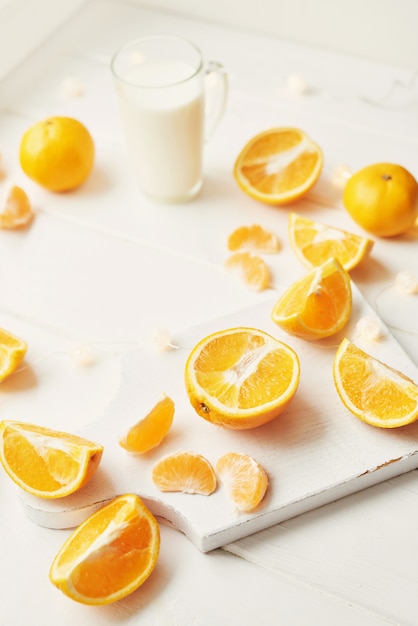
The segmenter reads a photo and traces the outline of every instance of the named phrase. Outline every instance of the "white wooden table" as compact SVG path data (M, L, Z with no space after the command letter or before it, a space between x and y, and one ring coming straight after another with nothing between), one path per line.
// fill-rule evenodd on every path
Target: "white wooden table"
M79 430L102 416L116 392L121 353L149 343L155 328L166 328L172 333L271 299L274 292L253 294L223 273L227 236L237 225L259 222L285 238L287 209L273 209L257 204L238 190L231 173L235 156L250 136L271 126L294 125L305 129L325 150L325 167L319 183L298 208L317 219L360 232L343 209L334 171L342 164L352 170L380 160L399 162L418 175L418 86L409 71L295 45L110 0L88 3L0 85L0 149L6 176L26 189L38 213L30 229L20 233L0 232L0 324L27 338L29 373L1 385L0 394L1 417L31 421L66 430ZM205 554L175 529L162 525L161 555L155 572L141 589L112 607L86 608L65 598L48 581L49 564L69 531L44 528L28 520L12 483L0 472L0 626L98 624L212 625L293 624L413 625L417 623L418 541L417 471L412 471ZM205 153L205 185L199 198L187 206L154 205L140 195L131 176L120 129L109 68L110 57L119 44L135 36L157 32L173 33L193 39L208 58L224 62L230 76L230 96L225 117ZM96 167L87 184L74 193L58 197L40 189L25 178L18 164L18 144L23 131L34 121L53 114L73 115L85 123L94 135L97 148ZM352 274L362 294L385 322L410 358L418 365L418 296L405 296L395 286L396 275L405 269L418 274L418 229L397 240L377 240L371 259ZM74 362L73 349L80 345L92 351L95 361L89 369ZM72 95L63 88L70 77L83 89L82 95ZM283 269L276 265L273 289L284 283ZM291 76L299 76L302 94L289 87Z

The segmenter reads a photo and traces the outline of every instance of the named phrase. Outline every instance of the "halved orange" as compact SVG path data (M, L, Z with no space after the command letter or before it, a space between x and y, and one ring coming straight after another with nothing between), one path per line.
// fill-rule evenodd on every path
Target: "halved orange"
M276 234L258 224L239 226L229 235L227 243L228 249L231 251L244 250L268 254L273 254L280 251L280 243Z
M87 605L106 605L121 599L131 593L144 583L154 569L158 558L160 546L160 533L158 524L154 517L137 495L127 494L116 498L90 516L69 536L52 562L49 574L50 581L67 596L74 600Z
M64 497L78 490L90 480L98 468L103 452L103 446L78 436L23 422L9 420L0 421L0 460L5 470L12 480L22 489L38 497L50 499Z
M157 464L153 467L152 478L154 483L162 492L180 492L192 494L210 495L216 489L217 481L215 472L211 464L203 455L193 452L186 452L181 451L168 455L159 460Z
M305 132L298 128L288 127L278 127L269 129L251 138L242 149L235 162L233 172L236 182L243 191L253 198L262 202L273 205L282 205L296 201L307 193L319 178L323 164L323 154L321 149Z
M305 276L296 281L280 296L273 309L271 316L273 321L289 334L308 340L314 340L323 338L333 335L342 329L349 319L352 308L352 293L350 276L337 260L331 259L311 271Z
M258 255L247 251L243 252L237 252L229 256L226 260L224 264L226 270L235 276L245 284L251 291L261 291L269 287L270 279L270 271L268 266L264 259Z
M0 329L0 382L7 378L11 374L16 371L23 360L27 351L27 345L24 340L4 329Z
M129 452L140 453L146 452L158 446L167 435L171 427L174 418L175 406L173 401L169 396L164 396L151 410L147 415L130 428L128 432L119 440L119 444Z
M295 254L304 265L310 268L319 266L331 258L336 258L347 271L357 266L370 252L375 242L368 238L300 216L293 212L289 214L288 227L290 244Z
M34 214L28 197L26 193L20 186L12 185L7 191L6 195L0 208L0 229L17 229L27 225L32 219Z
M229 497L235 505L236 509L242 512L249 512L254 510L264 498L268 485L268 477L266 472L262 466L253 458L246 454L231 452L223 455L216 463L216 469L226 490Z
M418 385L407 376L363 351L348 339L344 339L341 343L334 358L333 369L334 383L339 396L348 410L363 421L373 426L384 428L394 428L410 424L418 419Z
M238 327L216 332L204 338L191 350L185 366L185 385L191 403L198 415L214 424L233 429L247 429L259 426L274 419L285 410L295 394L299 383L300 367L298 356L292 348L265 332L254 328Z

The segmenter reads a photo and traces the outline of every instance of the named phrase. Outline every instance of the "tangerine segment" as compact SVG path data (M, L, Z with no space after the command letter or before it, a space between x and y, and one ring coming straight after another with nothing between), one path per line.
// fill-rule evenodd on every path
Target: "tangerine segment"
M286 127L269 129L253 137L243 148L235 161L233 175L240 188L251 197L268 204L281 205L293 202L305 195L318 179L323 165L323 154L321 148L303 131L297 128Z
M89 481L98 468L103 452L103 446L74 435L53 430L44 427L17 421L5 420L0 423L0 460L5 470L13 481L22 489L38 497L52 499L69 495L79 489Z
M227 244L230 251L245 250L249 250L262 253L273 254L280 251L280 243L277 236L272 232L264 228L258 224L254 224L249 226L242 226L237 228L229 235Z
M249 512L254 510L260 503L264 497L268 486L268 477L263 467L251 457L245 454L231 452L223 455L216 463L216 469L224 485L228 495L238 510L242 512Z
M290 213L288 223L289 239L294 252L304 265L310 268L319 266L331 258L336 258L348 272L356 266L369 254L373 247L374 241L366 237L362 237L339 228L332 227L307 218L301 217L294 213Z
M124 448L130 452L139 453L144 453L158 446L166 436L171 427L173 421L175 408L173 400L165 395L152 409L144 418L131 427L127 433L120 439L119 444Z
M352 308L352 296L350 276L337 260L331 259L292 284L282 295L274 306L272 313L272 320L288 333L307 340L314 340L323 338L333 335L343 328L350 316Z
M28 197L25 191L19 186L13 185L7 192L3 204L0 208L0 229L17 229L25 226L33 219L33 211Z
M258 255L247 252L236 252L226 259L225 264L225 269L232 273L245 283L246 286L253 291L261 291L267 288L270 282L270 270L263 258Z
M27 345L25 341L6 330L0 328L0 382L17 370L24 358L27 350Z
M363 351L347 339L343 339L334 358L333 369L334 382L338 393L346 408L363 421L373 426L385 428L393 428L410 424L418 419L418 385L405 375Z
M162 458L153 468L152 477L154 483L162 492L182 492L192 494L210 495L216 488L217 484L216 475L212 466L208 460L200 454L192 452L177 452Z
M272 420L285 410L295 394L299 383L300 373L299 358L292 348L263 331L253 328L239 327L219 331L204 338L191 350L185 366L185 385L191 403L198 415L217 425L233 429L247 429L259 426Z
M158 559L160 544L160 534L158 524L154 517L137 495L127 494L115 498L84 521L67 539L53 561L49 574L50 581L66 595L81 603L91 605L102 605L109 604L126 596L142 585L152 572Z

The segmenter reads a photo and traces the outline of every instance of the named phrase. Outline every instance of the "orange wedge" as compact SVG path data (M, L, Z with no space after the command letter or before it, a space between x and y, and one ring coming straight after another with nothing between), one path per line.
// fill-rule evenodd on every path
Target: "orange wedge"
M357 266L364 258L368 256L374 245L374 241L366 237L362 237L339 228L332 227L290 212L288 226L290 244L295 254L304 265L310 268L319 266L331 258L336 258L347 271Z
M106 605L121 599L131 593L144 583L154 569L158 558L160 545L160 533L157 521L137 495L127 494L116 498L85 520L67 539L53 561L49 574L50 581L67 596L74 600L87 605Z
M289 334L308 340L314 340L323 338L333 335L343 328L349 319L352 308L352 296L350 276L337 260L332 259L312 270L305 276L293 283L282 295L274 306L271 317L273 321Z
M236 509L242 512L249 512L254 510L264 498L268 485L268 479L267 474L262 466L249 455L231 452L223 455L216 463L216 469L226 490L229 497L234 504Z
M244 252L236 252L227 258L224 265L226 270L243 282L251 291L262 291L268 287L270 282L270 271L268 266L264 259L258 255L246 251Z
M13 334L3 329L0 329L0 382L7 378L11 374L16 371L24 358L27 350L27 345L25 341Z
M233 172L235 180L241 189L251 197L262 202L273 205L282 205L296 201L307 193L319 178L323 164L323 154L321 148L303 131L297 128L284 127L269 129L255 136L246 144L237 157Z
M22 489L38 497L52 499L66 496L78 490L90 480L98 468L103 452L103 446L74 435L53 430L40 426L16 421L6 420L0 423L0 460L5 470L13 481Z
M348 410L363 421L373 426L384 428L394 428L410 424L418 419L418 385L405 375L361 350L347 339L343 339L336 354L333 365L334 383L339 396Z
M299 383L300 371L299 359L294 350L267 333L253 328L240 327L218 331L204 338L191 350L185 366L185 385L191 403L198 415L214 424L234 429L246 429L259 426L274 419L285 410L296 392Z
M192 494L210 495L216 489L217 483L216 475L212 466L208 460L200 454L192 452L177 452L164 457L153 467L152 478L155 485L163 492L180 492Z
M175 407L173 400L165 395L164 398L158 402L146 416L129 429L129 431L120 439L119 444L128 451L136 453L144 453L158 446L167 435L173 422Z
M229 235L227 244L230 251L244 250L268 254L274 254L280 251L280 243L276 234L264 228L259 223L247 226L241 226L236 229Z
M4 200L2 206L0 206L0 229L17 229L26 226L32 219L34 214L28 197L25 191L19 186L13 185L7 192Z

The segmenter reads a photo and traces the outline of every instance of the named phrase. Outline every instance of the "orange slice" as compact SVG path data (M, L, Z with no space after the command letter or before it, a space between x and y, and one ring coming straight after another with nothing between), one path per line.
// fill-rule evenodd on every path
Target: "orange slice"
M319 178L323 163L323 154L321 148L303 131L297 128L285 127L269 129L253 137L242 149L236 160L233 172L235 180L241 189L251 197L262 202L273 205L282 205L296 201L308 192Z
M333 335L343 328L350 316L352 308L352 296L350 276L337 260L332 259L312 270L305 276L295 282L284 292L275 305L271 315L274 322L288 333L307 340L314 340L323 338Z
M249 455L231 452L223 455L216 463L216 469L224 485L228 495L234 504L237 510L244 512L249 512L254 510L264 498L268 485L268 479L267 474L262 466Z
M204 338L191 350L185 366L185 385L191 403L198 415L215 424L234 429L246 429L256 427L275 419L289 404L297 390L300 374L300 366L297 354L287 345L261 330L243 327L218 331Z
M258 255L247 252L236 252L227 258L224 265L226 270L235 276L245 284L251 291L262 291L268 287L270 282L270 271L268 266L264 259Z
M25 191L19 186L13 185L7 192L4 200L2 206L0 206L0 229L17 229L26 226L32 219L34 214L28 197Z
M165 395L152 409L144 418L131 427L127 433L120 439L119 444L129 452L140 453L146 452L158 446L166 436L171 427L173 421L175 408L173 400Z
M264 228L258 224L254 224L249 226L242 226L237 228L229 235L227 244L230 251L245 250L268 254L273 254L280 251L280 243L278 237L272 232Z
M90 480L98 468L103 452L103 446L74 435L53 430L39 426L16 421L6 420L0 423L0 460L5 470L13 481L22 489L38 497L51 499L66 496L78 490Z
M127 494L118 497L97 511L83 522L67 539L53 561L49 574L50 581L67 596L74 600L87 605L106 605L125 597L143 584L153 571L158 558L160 545L160 533L157 521L137 495Z
M0 382L7 378L11 374L17 370L24 358L27 350L27 345L25 341L13 334L3 329L0 329Z
M310 268L319 266L331 258L336 258L347 271L357 266L364 258L368 256L374 245L374 241L366 237L362 237L339 228L332 227L307 218L301 217L294 213L290 213L288 225L290 244L295 254L304 265Z
M192 494L210 495L216 489L217 483L216 475L212 466L208 460L200 454L192 452L177 452L162 458L153 468L152 477L154 483L162 492L180 492Z
M394 428L410 424L418 419L418 385L405 375L361 350L348 339L344 339L341 343L335 357L333 365L333 371L335 386L340 398L348 410L365 422L373 426L385 428Z

